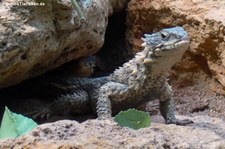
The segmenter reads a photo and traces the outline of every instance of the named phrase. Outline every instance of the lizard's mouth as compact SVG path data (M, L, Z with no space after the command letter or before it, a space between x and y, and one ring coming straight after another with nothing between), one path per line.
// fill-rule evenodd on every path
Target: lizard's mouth
M189 37L188 36L184 36L181 40L185 40L183 41L187 40L185 41L190 41Z
M190 42L190 40L188 36L185 36L179 40L176 44L178 46L182 46L180 49L182 50L183 45L184 47L188 47ZM186 49L185 48L185 50L186 50Z
M175 46L177 50L178 51L182 51L187 49L189 45L190 42L188 38L184 40L184 39L181 40L176 43L175 42Z
M152 47L153 51L155 51L155 49L160 49L164 51L168 51L176 48L180 46L188 46L190 41L189 42L189 38L186 36L180 39L176 39L164 42L160 44L156 45ZM147 44L145 41L142 45L142 46L146 46ZM178 50L182 50L182 47L178 49Z
M176 49L177 51L181 51L186 50L189 44L189 39L187 38L184 39L175 41L171 42L170 42L163 44L162 49L164 51L168 51Z
M188 38L185 40L180 40L167 42L157 46L152 50L152 56L156 58L157 57L163 57L165 55L172 55L170 54L174 55L175 53L178 54L178 53L183 54L186 49L187 49L189 45L189 41Z

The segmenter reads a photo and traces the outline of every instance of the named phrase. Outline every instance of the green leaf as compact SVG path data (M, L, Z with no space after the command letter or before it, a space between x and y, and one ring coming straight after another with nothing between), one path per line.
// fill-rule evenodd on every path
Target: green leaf
M150 126L151 121L149 113L141 111L140 111L133 109L128 109L130 110L120 112L119 114L115 116L115 120L120 126L127 127L137 130L138 129L148 127Z
M1 124L0 133L0 139L11 137L14 138L24 134L30 131L37 126L37 123L35 122L31 119L23 116L24 115L14 113L10 111L6 106L5 109Z
M0 133L0 139L11 137L17 137L17 129L16 131L15 123L12 117L13 117L12 114L6 106L5 109L2 120L1 124Z

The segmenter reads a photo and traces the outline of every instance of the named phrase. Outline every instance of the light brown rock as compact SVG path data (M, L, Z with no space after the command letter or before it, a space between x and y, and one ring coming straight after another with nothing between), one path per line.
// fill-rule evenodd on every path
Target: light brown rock
M190 49L186 53L182 61L174 67L174 71L172 74L172 78L180 81L183 86L192 85L197 82L205 83L209 87L219 93L225 94L224 88L225 86L225 78L224 74L225 70L225 51L224 53L225 45L225 1L219 0L209 0L205 1L183 0L176 1L172 0L154 0L150 1L146 0L131 0L128 7L128 13L127 22L128 28L127 35L129 43L133 46L133 52L137 51L140 47L141 42L140 37L145 33L150 33L154 31L157 31L163 28L175 26L183 26L188 31L191 40Z
M0 3L0 80L0 88L18 83L28 78L42 74L47 71L57 67L73 59L77 59L80 57L92 54L98 51L101 47L104 41L105 30L108 22L108 8L109 6L108 1L102 0L78 1L88 22L81 25L76 11L72 7L70 0L64 0L60 1L56 0L50 0L43 6L27 6L31 2L35 2L32 0L5 0ZM26 6L18 6L20 2L26 5Z
M109 121L89 120L85 122L81 123L74 121L65 120L47 124L40 125L31 132L27 134L16 139L8 139L0 141L0 148L23 148L21 147L30 148L64 148L110 148L149 148L151 149L156 148L161 149L165 148L169 148L190 149L188 148L208 149L225 148L225 140L224 142L225 134L225 126L224 121L216 118L212 118L207 116L199 116L189 117L179 116L180 119L188 118L194 120L196 123L188 126L167 125L159 123L153 123L151 127L138 130L135 130L127 128L123 128ZM153 121L161 121L162 117L153 117Z

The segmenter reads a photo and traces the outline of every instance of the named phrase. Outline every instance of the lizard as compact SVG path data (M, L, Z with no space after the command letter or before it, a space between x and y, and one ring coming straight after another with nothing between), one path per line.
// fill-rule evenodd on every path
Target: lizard
M173 65L179 61L186 50L188 49L190 40L188 34L183 27L175 27L162 29L161 31L151 34L144 34L143 41L143 50L135 54L134 58L125 63L108 76L92 78L86 78L66 77L58 79L55 83L50 81L51 85L61 90L53 103L46 106L45 110L40 111L34 116L49 116L53 114L66 112L73 113L84 113L90 111L97 113L98 119L111 119L113 114L122 110L135 107L146 102L157 99L159 100L159 106L160 112L164 119L166 124L170 124L185 125L193 122L187 119L183 120L176 119L175 114L175 108L173 102L173 94L172 89L168 82L167 76L169 71Z

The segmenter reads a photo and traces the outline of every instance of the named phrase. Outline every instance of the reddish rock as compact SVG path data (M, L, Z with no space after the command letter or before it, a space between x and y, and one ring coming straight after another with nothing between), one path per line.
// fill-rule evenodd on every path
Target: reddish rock
M128 25L127 37L130 44L133 45L133 51L140 50L140 43L136 41L145 33L150 33L167 27L178 26L183 26L189 33L191 41L190 48L183 57L182 61L175 66L171 75L174 80L178 80L182 86L192 85L198 82L208 84L203 80L211 80L210 87L214 90L219 93L225 94L224 86L225 88L225 51L224 53L225 45L225 2L220 0L214 1L181 0L177 1L169 0L131 0L128 7L127 25Z

